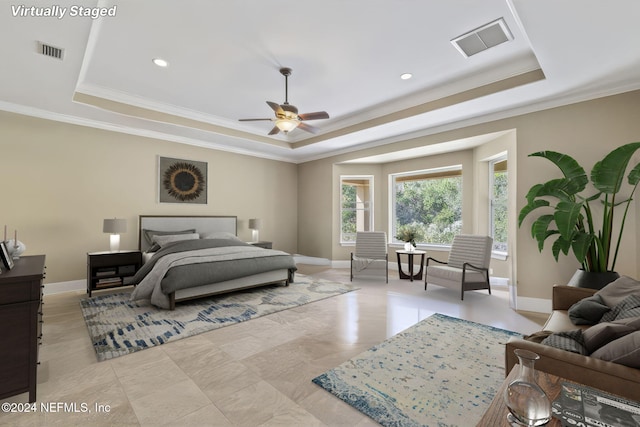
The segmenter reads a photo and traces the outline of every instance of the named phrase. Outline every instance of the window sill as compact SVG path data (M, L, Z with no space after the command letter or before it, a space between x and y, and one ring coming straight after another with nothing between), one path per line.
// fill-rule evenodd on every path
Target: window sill
M494 259L505 261L508 257L508 253L504 252L496 251L492 251L491 258Z

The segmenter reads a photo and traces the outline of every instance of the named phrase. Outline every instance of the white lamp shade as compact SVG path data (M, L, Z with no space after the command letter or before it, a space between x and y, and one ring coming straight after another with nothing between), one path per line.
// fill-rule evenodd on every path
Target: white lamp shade
M103 228L103 233L118 234L125 233L127 230L127 224L126 219L118 219L115 218L111 219L104 219Z

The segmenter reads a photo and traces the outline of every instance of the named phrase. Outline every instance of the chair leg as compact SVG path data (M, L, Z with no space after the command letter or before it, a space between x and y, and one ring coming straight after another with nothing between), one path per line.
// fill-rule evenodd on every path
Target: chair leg
M388 285L388 276L389 278L388 269L388 256L386 260L385 258L386 268L386 282Z
M491 295L491 291L490 284L489 275L487 272L487 287L489 295Z
M352 283L353 279L353 254L351 254L350 272L350 280Z

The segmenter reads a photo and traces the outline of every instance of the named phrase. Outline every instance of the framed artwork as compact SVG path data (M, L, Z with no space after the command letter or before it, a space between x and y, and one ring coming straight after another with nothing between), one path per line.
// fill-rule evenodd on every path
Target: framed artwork
M14 265L12 257L9 254L8 249L5 242L4 241L0 241L0 258L2 258L2 262L7 269L10 270L12 269Z
M159 203L178 203L207 204L207 163L203 162L163 157L159 157Z

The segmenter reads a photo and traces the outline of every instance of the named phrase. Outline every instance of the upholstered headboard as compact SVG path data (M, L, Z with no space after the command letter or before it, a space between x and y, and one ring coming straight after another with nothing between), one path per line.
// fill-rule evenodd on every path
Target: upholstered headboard
M171 216L139 215L139 249L144 252L149 249L150 246L144 236L144 230L166 231L181 231L195 229L196 233L225 232L237 234L237 216Z

